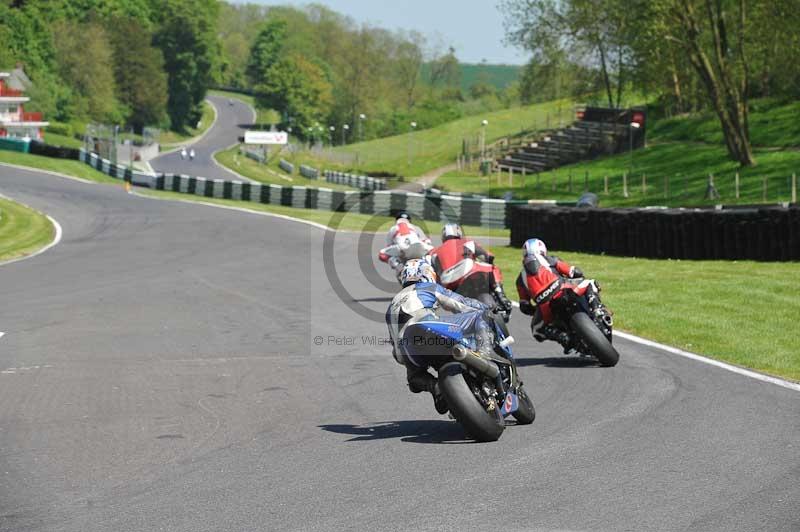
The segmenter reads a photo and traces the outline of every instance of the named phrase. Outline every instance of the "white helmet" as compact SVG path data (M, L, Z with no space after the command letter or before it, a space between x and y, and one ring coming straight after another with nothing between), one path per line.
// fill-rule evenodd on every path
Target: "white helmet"
M523 248L523 257L530 257L540 255L547 255L547 248L544 242L537 238L532 238L525 241Z
M406 262L400 274L400 282L404 287L410 284L422 282L434 283L438 280L435 270L428 261L421 259L411 259Z
M448 223L443 226L441 235L442 243L450 239L459 239L463 238L463 231L460 225L455 223Z

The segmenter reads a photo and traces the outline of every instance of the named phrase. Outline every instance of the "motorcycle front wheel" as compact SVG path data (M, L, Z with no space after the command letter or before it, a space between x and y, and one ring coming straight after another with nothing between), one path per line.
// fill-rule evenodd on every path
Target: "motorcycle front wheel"
M514 417L518 424L524 425L533 423L535 419L535 411L534 406L524 387L520 385L517 390L518 405L518 409L510 415Z
M582 312L571 315L570 321L573 329L591 350L590 354L597 358L601 365L607 367L615 366L618 362L620 356L611 343L588 315Z
M445 398L452 414L465 430L468 435L480 442L497 441L505 429L505 422L500 414L498 405L493 401L484 407L478 399L470 386L465 379L465 370L461 364L453 362L442 366L438 373L438 382L439 390Z

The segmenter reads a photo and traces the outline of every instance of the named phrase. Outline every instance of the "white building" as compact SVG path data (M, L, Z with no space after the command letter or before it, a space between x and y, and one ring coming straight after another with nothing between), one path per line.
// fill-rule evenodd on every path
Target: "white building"
M9 88L7 85L10 74L6 72L0 72L0 138L13 138L39 140L43 139L43 128L50 124L43 120L41 112L24 112L24 103L30 100L21 90Z

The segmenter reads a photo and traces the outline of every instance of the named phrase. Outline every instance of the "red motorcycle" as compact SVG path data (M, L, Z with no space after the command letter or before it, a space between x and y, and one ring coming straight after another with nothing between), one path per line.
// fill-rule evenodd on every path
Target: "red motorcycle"
M502 287L503 278L500 269L493 264L494 256L479 247L474 241L462 238L447 240L440 246L430 252L432 264L437 273L440 284L464 296L476 299L490 307L500 306L505 322L510 318L511 305L504 293Z

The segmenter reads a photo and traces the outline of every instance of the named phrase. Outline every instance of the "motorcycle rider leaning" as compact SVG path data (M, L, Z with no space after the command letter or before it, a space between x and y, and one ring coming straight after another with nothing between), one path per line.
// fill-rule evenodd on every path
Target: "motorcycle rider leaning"
M406 348L406 341L403 334L408 325L424 320L434 320L451 321L446 318L453 318L467 333L474 332L478 346L490 345L491 340L484 314L489 310L484 304L476 300L464 297L436 283L436 274L429 262L422 259L412 259L406 262L401 273L401 282L404 288L393 298L385 316L393 346L393 355L396 361L406 367L408 386L412 393L428 392L432 394L437 412L443 414L447 412L448 408L438 389L437 379L427 371L427 365L421 365L408 355ZM441 308L460 315L441 318L436 311Z
M430 245L431 242L422 229L411 223L411 215L404 211L398 214L396 221L387 234L386 241L386 246L391 246L396 243L396 239L414 232L423 243ZM383 262L387 262L393 270L397 271L402 267L403 261L398 257L394 256L390 256L384 253L379 253L379 259Z
M520 311L527 315L532 315L531 329L534 337L539 343L548 339L556 341L562 346L566 355L572 348L570 336L552 324L552 313L550 307L552 300L558 298L563 290L572 290L578 294L586 297L591 313L596 316L608 316L598 297L598 288L594 280L584 280L579 284L567 283L564 279L583 278L583 273L579 268L572 266L556 257L548 255L545 243L541 239L533 238L526 241L523 246L522 270L516 280L516 285L520 301Z
M442 239L442 244L430 252L431 262L436 272L440 276L445 271L453 267L469 255L476 260L489 264L494 264L494 255L473 240L466 239L460 224L448 223L443 226L441 235ZM498 305L507 312L511 312L512 306L503 289L502 284L492 277L492 293Z

